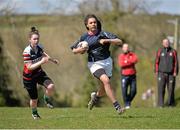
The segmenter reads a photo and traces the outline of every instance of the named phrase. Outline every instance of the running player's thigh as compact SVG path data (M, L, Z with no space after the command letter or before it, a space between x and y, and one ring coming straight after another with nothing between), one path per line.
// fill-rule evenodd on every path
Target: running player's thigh
M95 62L88 62L88 67L91 73L92 74L96 72L97 70L102 69L103 69L103 66L99 64L98 64Z
M103 74L99 77L100 81L104 84L110 84L110 79L106 73L104 74Z
M31 99L37 99L38 97L37 87L35 82L24 82L24 85Z
M108 77L112 77L112 66L106 66L105 69L105 71Z
M102 68L98 69L92 74L98 79L101 79L99 78L103 75L106 75L106 73L104 69Z
M53 81L49 78L45 72L41 74L39 78L38 76L38 84L43 85L45 87L50 86L48 85L53 84Z
M112 59L110 58L108 58L104 64L103 66L107 75L109 76L107 77L111 77L112 75Z

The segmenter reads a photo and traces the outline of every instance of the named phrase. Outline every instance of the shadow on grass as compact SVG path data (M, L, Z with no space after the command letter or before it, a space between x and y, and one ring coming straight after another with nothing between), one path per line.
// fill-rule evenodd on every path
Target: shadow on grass
M120 115L118 116L108 116L108 118L120 118L129 119L133 118L131 119L136 118L155 118L157 117L152 115L151 117L150 115L146 116L141 116L135 115L137 116L132 115L134 116L129 115L125 116L127 115Z

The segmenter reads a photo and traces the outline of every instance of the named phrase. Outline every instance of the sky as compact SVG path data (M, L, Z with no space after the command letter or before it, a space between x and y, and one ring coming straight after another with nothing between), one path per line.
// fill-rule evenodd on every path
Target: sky
M7 4L7 2L15 4L16 8L16 12L21 13L38 14L48 10L44 10L40 4L43 1L49 1L51 8L48 8L50 12L52 8L53 7L58 8L57 4L58 5L62 5L62 11L68 14L68 13L77 12L78 10L78 6L77 8L78 3L82 1L83 0L0 0L4 2L3 3ZM180 0L146 0L146 2L154 2L158 3L156 5L152 5L151 10L150 8L150 13L155 13L159 12L162 13L175 14L180 15ZM2 2L0 4L0 9L3 5Z
M160 1L160 4L158 5L157 6L155 9L152 10L155 12L159 12L172 14L176 14L180 15L180 0L146 0L149 1Z

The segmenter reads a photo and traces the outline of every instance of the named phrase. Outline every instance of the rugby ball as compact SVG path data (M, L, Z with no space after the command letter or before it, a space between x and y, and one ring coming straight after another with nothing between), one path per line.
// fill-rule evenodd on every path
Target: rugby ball
M78 42L80 43L76 46L88 49L89 48L88 43L87 41L80 41L82 42Z

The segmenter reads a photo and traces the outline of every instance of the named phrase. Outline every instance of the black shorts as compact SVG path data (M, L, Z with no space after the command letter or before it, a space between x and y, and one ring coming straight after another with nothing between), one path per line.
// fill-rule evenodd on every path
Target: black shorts
M30 81L26 80L23 79L23 82L24 86L28 92L31 99L36 99L38 98L37 85L38 84L43 85L45 88L46 86L47 81L49 83L53 83L52 81L43 70L42 72L40 72L36 78L34 78L31 80Z
M101 68L97 70L93 73L94 77L97 77L95 78L100 79L101 75L106 74L105 70Z

